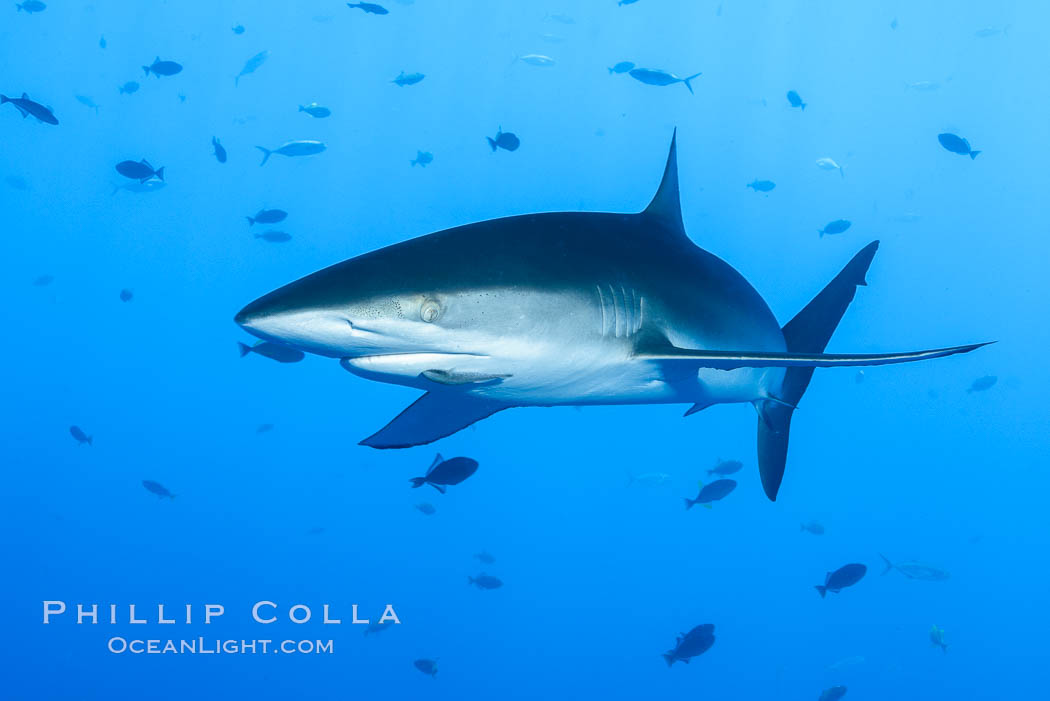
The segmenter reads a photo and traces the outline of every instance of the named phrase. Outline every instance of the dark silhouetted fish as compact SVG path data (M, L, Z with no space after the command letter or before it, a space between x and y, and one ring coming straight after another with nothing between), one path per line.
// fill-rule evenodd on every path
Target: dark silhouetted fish
M254 234L254 238L264 240L273 243L282 243L290 241L292 237L289 233L282 231L272 231L274 230Z
M828 223L823 229L817 230L821 238L825 235L834 235L843 233L851 227L851 222L848 220L838 219Z
M246 216L250 226L256 223L267 224L279 223L287 217L287 212L279 209L261 209L254 217Z
M499 147L510 152L517 150L520 145L520 139L514 133L502 131L502 127L500 127L495 138L487 137L487 141L494 153Z
M272 431L275 425L271 423L262 423L257 427L256 432L258 434L266 433Z
M448 485L457 485L474 474L478 467L477 461L464 457L456 457L445 461L439 452L424 476L411 479L413 488L418 488L428 483L444 495Z
M133 290L125 288L120 291L119 295L119 299L123 302L128 302L132 300L134 296Z
M413 662L415 668L425 674L436 677L438 669L436 660L426 659L418 659Z
M862 564L848 564L832 572L827 572L824 585L814 586L823 599L827 592L838 593L842 589L853 585L860 581L865 575L867 570L866 566Z
M403 70L396 78L391 81L399 86L407 86L417 84L425 78L425 75L419 72L406 74Z
M93 445L93 437L86 434L79 426L74 425L69 428L70 435L81 445L85 444Z
M797 107L804 111L806 104L802 100L798 93L794 90L787 91L787 99L792 108Z
M430 152L422 151L417 151L417 157L409 162L412 166L419 165L424 167L433 161L433 156Z
M316 102L313 102L307 105L300 105L298 109L299 112L304 112L316 118L328 118L331 114L331 110L328 108L320 105Z
M495 561L495 557L486 551L481 551L481 552L474 554L474 558L478 559L480 563L485 564L493 564Z
M503 583L500 579L482 572L476 577L468 577L468 584L483 590L493 590L502 587Z
M34 116L38 121L53 125L58 125L58 121L51 109L30 99L26 92L19 98L11 98L4 95L0 95L0 104L10 103L17 108L24 118L29 115Z
M976 378L966 392L971 393L985 391L994 386L997 382L997 376L988 375Z
M295 157L313 155L318 154L326 150L326 145L320 141L310 140L294 140L286 143L276 149L271 150L260 146L255 147L264 153L260 166L265 165L271 155L276 154L288 157Z
M212 140L213 152L216 159L219 163L227 163L227 153L225 148L221 144L217 137L213 136Z
M951 133L942 133L938 135L938 140L944 149L959 155L966 155L970 156L971 160L976 158L981 151L971 149L969 142L965 139Z
M629 71L630 76L643 83L656 86L665 86L677 83L683 83L692 95L693 91L690 80L691 81L703 74L699 72L685 78L681 78L674 74L666 71L655 69L636 68Z
M639 1L637 0L618 0L618 6L622 6L634 4Z
M24 11L30 14L41 12L46 9L46 4L38 0L26 0L20 4L16 3L17 12Z
M701 482L699 484L701 488L696 498L692 500L685 498L684 500L687 511L698 504L711 509L711 502L721 500L735 489L737 485L736 481L729 479L721 479L705 485Z
M434 506L425 502L417 504L413 507L422 513L429 516L435 514L436 510Z
M765 180L756 180L751 183L747 184L746 187L750 187L757 192L768 192L773 190L776 186L773 181Z
M677 637L675 647L662 655L670 668L677 660L687 664L691 659L704 653L715 643L714 624L702 624L695 627L687 633L682 633Z
M233 33L240 35L244 33L245 29L243 25L238 24L232 28Z
M96 114L98 114L99 107L90 96L75 95L75 99L82 104L86 106L95 110Z
M175 495L170 492L166 487L155 481L151 480L143 480L142 483L143 487L148 491L158 496L158 498L165 498L174 499Z
M235 78L235 86L238 85L240 77L253 73L266 62L270 54L269 50L265 50L258 53L247 60L241 71Z
M35 286L41 287L50 285L54 281L54 277L49 274L43 274L34 279L33 284Z
M173 76L181 72L183 68L179 63L167 60L162 61L158 56L150 66L142 66L146 76L152 74L158 77L167 76Z
M118 173L128 178L144 182L155 177L164 180L163 174L164 168L155 169L147 160L143 159L138 162L128 160L118 163L115 167Z
M635 63L628 61L622 61L607 69L610 74L621 74L626 73L635 68Z
M99 42L99 46L102 50L107 48L107 44L106 40L104 36L100 36Z
M122 85L118 89L120 94L133 94L139 90L140 84L135 81L128 81Z
M714 468L707 470L708 475L714 474L724 476L737 473L742 468L743 464L737 460L718 460Z
M389 11L385 8L377 4L365 2L350 3L346 3L348 7L360 9L366 13L378 15L384 15L389 14Z
M364 636L375 635L395 625L393 622L389 621L383 623L376 621L370 623L365 627Z
M251 353L255 353L281 363L293 363L300 362L306 356L303 352L285 345L266 341L260 341L252 346L238 342L241 358Z
M945 640L945 633L944 629L934 624L931 628L929 635L932 645L941 648L946 654L948 646Z
M943 569L929 564L915 561L911 561L894 563L880 553L880 557L884 560L885 567L881 574L885 575L892 570L896 570L908 578L926 581L944 581L950 579L950 573Z
M809 522L801 523L800 528L801 531L810 533L814 535L822 535L825 533L825 529L823 525L817 521L814 520Z
M818 701L838 701L844 697L847 691L847 687L841 685L837 685L824 690L822 692L819 697Z

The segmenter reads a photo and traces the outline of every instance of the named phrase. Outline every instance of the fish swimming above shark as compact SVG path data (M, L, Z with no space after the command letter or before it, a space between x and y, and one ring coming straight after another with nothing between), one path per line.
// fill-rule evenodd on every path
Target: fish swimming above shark
M425 393L384 427L360 443L375 448L405 448L438 441L502 410L517 407L688 403L686 416L719 403L752 403L757 411L758 459L763 490L774 501L784 475L791 418L817 367L845 367L902 363L974 351L984 343L915 351L871 354L825 354L824 349L866 274L879 242L866 245L808 305L782 328L759 293L732 266L694 244L685 233L680 206L676 143L673 136L659 190L649 205L639 213L560 212L522 215L472 223L394 244L325 268L258 298L235 315L235 322L259 338L339 360L345 370L367 379L417 388Z

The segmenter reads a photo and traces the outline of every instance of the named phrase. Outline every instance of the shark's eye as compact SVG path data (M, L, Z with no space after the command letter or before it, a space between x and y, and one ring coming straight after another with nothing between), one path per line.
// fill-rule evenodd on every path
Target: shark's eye
M420 317L425 322L430 323L436 320L441 315L441 306L436 300L428 298L423 303L420 310Z

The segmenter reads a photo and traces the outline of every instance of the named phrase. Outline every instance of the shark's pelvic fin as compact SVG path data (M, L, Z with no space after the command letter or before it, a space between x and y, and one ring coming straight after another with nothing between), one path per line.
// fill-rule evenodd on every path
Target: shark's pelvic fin
M658 189L651 202L641 214L654 221L657 230L676 236L686 237L682 218L680 200L677 162L676 129L673 134L662 180Z
M361 441L361 445L382 449L395 448L405 448L429 443L452 434L509 406L503 403L485 399L454 391L435 391L426 393L404 410L381 430Z

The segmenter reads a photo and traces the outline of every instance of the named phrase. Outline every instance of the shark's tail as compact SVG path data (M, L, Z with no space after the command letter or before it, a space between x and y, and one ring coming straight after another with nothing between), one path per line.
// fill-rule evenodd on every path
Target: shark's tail
M264 153L263 158L259 166L265 165L271 154L270 150L260 146L255 147Z
M880 557L884 560L885 565L884 569L881 574L885 575L890 572L894 568L894 564L890 560L880 553Z
M142 67L147 78L150 74L150 67L148 66L142 66Z
M663 652L662 656L666 662L669 667L673 666L674 660L675 662L675 657L672 650L672 652L664 653Z
M975 151L971 150L970 153L971 160L975 159L981 152L980 150Z
M165 168L166 167L161 167L155 171L154 175L160 179L162 182L164 179L164 175L163 175Z
M782 329L789 352L822 353L855 294L857 286L866 285L865 276L880 243L876 241L863 248L820 293ZM785 467L791 417L812 378L814 367L788 367L778 400L760 400L756 405L759 411L758 430L758 458L761 480L765 493L770 500L775 500L782 480Z
M251 352L252 348L246 344L242 342L238 342L238 346L240 357L244 357Z
M497 144L495 140L490 137L486 137L489 145L494 153L497 149Z
M418 477L416 478L411 478L410 480L413 488L418 488L422 486L426 482L426 478Z
M692 507L696 502L693 500L687 498L683 498L684 503L685 501L685 506L686 510L690 510Z
M690 81L698 77L703 74L699 72L695 74L683 79L682 83L683 82L691 94L694 94L692 86Z
M254 218L250 216L246 216L246 218L250 226L254 225L255 221L255 219Z
M820 585L816 585L815 588L818 592L820 594L821 598L825 598L827 589L825 586Z
M10 98L9 98L5 95L0 94L0 104L2 104L6 103L10 101Z

